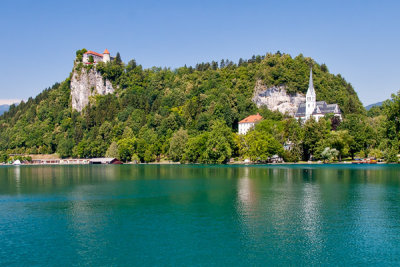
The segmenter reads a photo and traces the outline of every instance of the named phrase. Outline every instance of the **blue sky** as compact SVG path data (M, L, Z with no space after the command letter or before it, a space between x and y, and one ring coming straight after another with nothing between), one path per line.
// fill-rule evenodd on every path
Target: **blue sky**
M83 48L101 52L107 47L113 56L118 50L125 62L133 58L145 67L158 66L176 67L225 58L237 61L240 57L249 58L254 54L281 51L295 56L300 53L328 66L331 73L340 74L353 85L363 103L368 104L387 99L400 89L400 55L399 51L400 1L266 1L130 1L33 1L3 0L0 12L0 50L3 54L0 69L0 99L26 99L37 94L54 83L65 79L71 71L76 50Z

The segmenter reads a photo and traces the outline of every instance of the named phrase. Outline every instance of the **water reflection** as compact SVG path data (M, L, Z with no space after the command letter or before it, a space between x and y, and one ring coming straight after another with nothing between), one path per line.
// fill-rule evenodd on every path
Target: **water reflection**
M255 205L256 195L255 197L256 192L255 191L253 187L252 189L252 180L249 176L249 167L246 167L241 170L242 171L242 175L238 180L238 197L239 203L240 201L239 208L240 212L246 214L253 209L251 207Z
M303 187L303 196L301 204L302 208L302 214L301 218L302 222L301 223L306 236L310 245L313 249L312 254L317 252L314 250L321 251L322 248L321 245L322 240L320 230L322 226L320 216L321 201L320 194L319 185L317 184L306 183Z
M394 207L393 197L400 199L399 179L397 178L398 168L392 167L387 169L374 167L366 170L352 167L341 168L327 167L313 168L307 167L303 169L295 168L252 168L246 167L241 169L237 182L237 210L243 229L243 239L247 239L251 247L258 246L267 240L291 240L295 237L307 249L302 252L301 256L311 261L318 255L322 257L328 255L326 249L332 241L337 242L338 236L350 246L344 249L350 249L351 245L357 246L360 251L371 249L365 244L371 245L371 240L383 237L382 242L394 243L393 237L397 235L391 229L399 231L399 227L394 228L393 214L400 220L400 215L393 212L395 210L400 211L399 204ZM383 243L377 242L372 246L385 248ZM331 247L329 253L335 253L336 249ZM392 210L386 209L390 202ZM282 243L274 243L279 247ZM387 200L389 195L392 201Z
M14 171L16 187L16 190L17 194L20 194L21 183L20 179L21 181L20 172L20 167L18 164L16 167L15 165Z

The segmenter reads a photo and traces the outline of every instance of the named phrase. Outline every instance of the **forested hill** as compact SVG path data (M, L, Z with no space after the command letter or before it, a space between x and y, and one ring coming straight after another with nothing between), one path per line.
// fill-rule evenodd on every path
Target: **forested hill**
M100 64L96 67L117 89L115 94L95 97L87 107L80 113L72 110L70 94L70 78L45 90L35 98L31 98L25 103L13 107L0 117L0 150L10 153L58 153L62 156L87 157L104 156L111 143L120 143L119 149L124 145L134 146L135 154L142 160L147 157L146 161L153 160L158 156L167 154L173 134L181 128L186 131L189 137L198 136L211 131L216 121L221 122L232 131L236 131L238 121L249 115L260 111L251 100L256 81L261 79L266 86L286 85L289 93L300 92L305 93L308 87L309 69L312 64L314 81L318 100L324 100L329 103L338 103L345 115L351 113L366 113L351 85L342 76L330 74L325 64L320 65L311 59L300 55L294 58L287 54L278 53L264 56L254 56L249 60L240 59L237 64L229 60L198 64L194 67L183 67L175 69L157 68L144 69L133 60L126 64L119 60L106 64ZM122 140L130 139L136 142L123 144Z

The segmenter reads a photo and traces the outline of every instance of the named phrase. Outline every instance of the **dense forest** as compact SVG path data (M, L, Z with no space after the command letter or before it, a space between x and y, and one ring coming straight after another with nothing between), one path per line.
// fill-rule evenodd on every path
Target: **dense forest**
M97 68L117 89L114 94L94 97L80 114L71 108L70 87L70 78L47 89L34 98L15 106L0 117L0 161L5 161L9 154L49 154L56 153L61 157L75 157L84 158L108 156L127 161L153 162L162 159L185 162L212 163L225 163L231 158L249 158L255 161L266 161L273 155L278 154L288 161L315 159L333 160L345 157L366 156L384 157L389 161L396 161L399 150L398 134L400 126L398 119L400 96L395 95L381 107L373 108L366 112L351 85L342 76L330 74L326 65L317 63L313 60L302 55L295 57L279 53L254 56L248 60L240 59L238 63L227 60L216 61L173 69L156 67L145 69L133 60L124 65L119 54L111 63L86 66L82 68ZM256 81L260 80L267 86L285 85L289 93L307 92L310 65L312 67L317 99L339 104L345 120L339 121L329 115L318 121L310 120L303 124L287 115L259 108L251 101ZM238 123L241 119L258 112L263 116L264 120L245 136L236 135ZM85 50L79 50L76 57L78 63ZM290 143L290 149L283 148Z

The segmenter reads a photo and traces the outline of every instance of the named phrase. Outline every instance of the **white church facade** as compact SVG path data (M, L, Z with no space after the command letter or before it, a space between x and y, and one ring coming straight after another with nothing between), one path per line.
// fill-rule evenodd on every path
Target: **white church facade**
M311 68L310 72L309 85L306 95L306 102L299 105L296 113L295 114L295 118L302 119L300 120L305 121L313 117L314 117L317 122L321 117L323 117L327 114L332 114L342 119L341 111L338 104L328 104L324 101L316 101L316 95L315 90L313 85L312 70Z
M105 49L103 53L103 54L98 53L90 50L83 54L83 63L88 64L92 64L89 59L91 55L93 58L93 64L95 64L99 62L103 62L105 63L109 62L114 58L110 57L110 56L108 49Z

